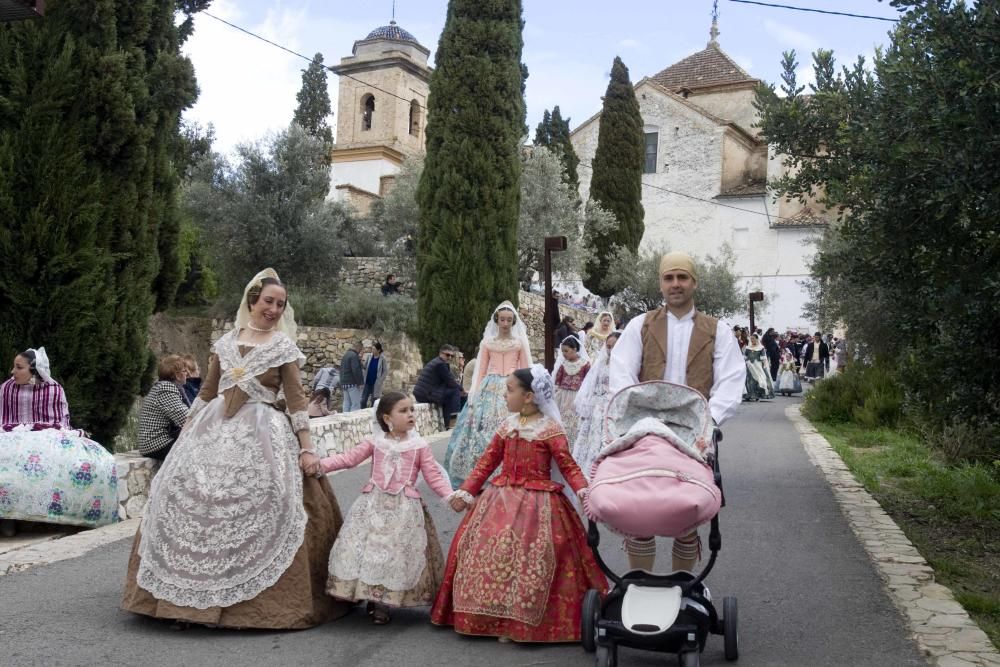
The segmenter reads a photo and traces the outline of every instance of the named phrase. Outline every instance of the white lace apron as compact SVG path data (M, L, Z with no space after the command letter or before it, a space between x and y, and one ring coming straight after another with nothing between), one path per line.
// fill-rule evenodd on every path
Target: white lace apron
M152 484L151 496L143 521L137 584L158 598L180 606L197 608L226 607L253 598L276 582L291 563L303 541L307 518L302 499L302 474L298 466L298 443L287 416L273 408L277 395L255 378L269 369L292 361L303 362L301 352L286 335L278 333L267 343L240 355L235 329L223 336L213 347L221 365L220 395L206 404L192 406L193 421L182 434ZM226 418L222 392L237 385L251 398L232 417Z

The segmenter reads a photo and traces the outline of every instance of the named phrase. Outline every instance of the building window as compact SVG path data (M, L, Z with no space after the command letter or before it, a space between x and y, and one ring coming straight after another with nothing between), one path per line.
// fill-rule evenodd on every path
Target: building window
M409 118L409 134L415 137L419 137L420 131L420 106L417 100L412 100L410 105Z
M656 173L657 154L658 142L658 133L653 132L649 133L645 133L645 155L643 173Z
M374 97L370 94L363 97L362 102L362 131L367 131L372 129L375 107Z

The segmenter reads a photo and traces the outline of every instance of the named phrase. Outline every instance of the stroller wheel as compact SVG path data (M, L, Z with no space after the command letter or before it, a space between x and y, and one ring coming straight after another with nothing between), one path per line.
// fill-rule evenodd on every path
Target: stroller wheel
M726 660L731 661L738 660L739 654L738 613L737 598L730 596L724 598L723 603L723 623L724 645L724 655Z
M601 600L600 595L597 590L589 589L586 593L582 605L581 628L581 640L584 650L589 653L593 653L597 648L596 640L597 634L597 624L600 619L601 609Z
M596 658L595 663L597 667L616 667L617 663L617 645L598 645L596 648Z
M696 650L691 652L685 653L678 655L680 667L699 667L700 663L700 655Z

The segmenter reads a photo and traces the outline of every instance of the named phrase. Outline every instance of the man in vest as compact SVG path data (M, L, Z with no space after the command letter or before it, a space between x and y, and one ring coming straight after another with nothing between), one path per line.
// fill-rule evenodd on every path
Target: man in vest
M663 380L692 387L708 398L713 419L718 425L734 414L741 403L745 384L746 366L735 337L717 319L696 311L693 298L697 287L697 273L693 260L684 253L674 252L662 256L659 270L661 291L666 306L631 319L611 354L609 385L612 393L639 382ZM630 568L652 571L656 553L654 538L629 538L624 542ZM673 547L673 569L692 571L699 558L700 544L696 530L688 535L675 539Z

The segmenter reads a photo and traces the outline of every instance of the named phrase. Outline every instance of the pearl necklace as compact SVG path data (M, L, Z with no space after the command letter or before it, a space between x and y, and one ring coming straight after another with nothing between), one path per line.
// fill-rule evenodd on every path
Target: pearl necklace
M271 332L274 328L273 326L269 328L259 328L254 326L251 322L247 322L247 327L251 330L255 332L264 333Z

